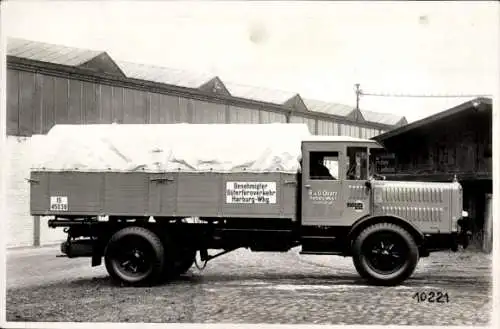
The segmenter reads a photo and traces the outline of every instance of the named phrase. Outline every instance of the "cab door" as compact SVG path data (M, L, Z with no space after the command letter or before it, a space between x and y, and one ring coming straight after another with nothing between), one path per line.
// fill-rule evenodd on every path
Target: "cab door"
M342 225L351 225L359 219L369 214L371 209L371 204L370 191L366 185L369 175L369 149L365 146L347 145L344 159L346 168L343 187L344 207L345 207Z
M343 152L332 143L325 142L319 143L310 143L304 142L302 146L302 152L303 156L302 163L302 209L301 213L302 217L302 225L307 226L317 225L320 226L330 226L339 225L342 221L344 207L342 205L344 199L343 194L343 183L341 174L343 170L342 163ZM322 164L329 170L331 177L315 175L315 167L319 164L314 160L317 158L323 158Z

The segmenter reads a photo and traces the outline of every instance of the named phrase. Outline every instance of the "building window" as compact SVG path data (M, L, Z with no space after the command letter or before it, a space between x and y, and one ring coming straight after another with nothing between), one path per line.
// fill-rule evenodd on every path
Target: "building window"
M312 180L337 180L339 176L339 157L338 152L310 152L309 155L309 178Z

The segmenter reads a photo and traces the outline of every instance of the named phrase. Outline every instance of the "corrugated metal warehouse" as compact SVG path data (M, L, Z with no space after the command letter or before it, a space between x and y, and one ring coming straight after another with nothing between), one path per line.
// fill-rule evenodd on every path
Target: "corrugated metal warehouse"
M119 61L112 58L104 51L95 51L17 39L9 39L7 47L7 139L10 152L8 192L8 247L53 243L64 238L62 233L47 229L46 221L32 218L29 214L29 186L24 179L29 176L30 153L30 137L39 134L45 134L56 124L78 124L115 123L138 124L163 123L269 123L273 122L294 123L306 123L312 133L322 135L343 135L370 138L408 123L405 118L389 114L360 110L350 106L303 98L298 93L272 90L224 82L222 78L201 74L197 74L166 68Z

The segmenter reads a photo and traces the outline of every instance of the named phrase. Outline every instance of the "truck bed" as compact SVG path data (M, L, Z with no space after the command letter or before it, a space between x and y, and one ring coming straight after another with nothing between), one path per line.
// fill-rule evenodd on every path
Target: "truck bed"
M126 217L141 216L170 217L242 218L288 218L296 221L297 175L288 173L220 173L198 172L123 172L31 171L31 214L43 216L122 216Z

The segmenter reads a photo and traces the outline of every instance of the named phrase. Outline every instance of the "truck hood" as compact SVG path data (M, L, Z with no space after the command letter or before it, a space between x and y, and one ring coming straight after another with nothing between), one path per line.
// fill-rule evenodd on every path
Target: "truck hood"
M455 231L457 227L456 223L462 216L463 204L462 187L458 182L440 183L431 182L389 181L371 180L374 213L380 215L391 215L406 219L422 227L423 231L441 231L450 230Z

